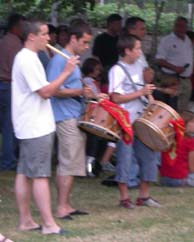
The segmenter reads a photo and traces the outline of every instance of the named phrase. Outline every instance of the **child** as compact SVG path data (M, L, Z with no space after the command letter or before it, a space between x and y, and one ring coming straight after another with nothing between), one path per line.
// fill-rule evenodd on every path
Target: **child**
M169 164L169 163L163 156L160 171L161 176L160 179L160 184L166 186L171 186L173 187L189 185L190 186L194 186L194 118L191 119L191 120L187 122L185 131L185 135L178 150L177 155L175 159L172 164Z
M93 92L96 96L96 99L103 98L108 98L107 94L101 93L100 86L100 82L102 75L103 68L100 62L97 58L91 57L87 59L83 62L82 68L82 72L84 76L83 80L84 84L89 86L91 87ZM92 169L94 165L94 162L96 158L98 151L100 138L96 136L89 133L87 135L87 146L86 150L87 158L87 172L88 176L92 177L96 176L92 173ZM114 166L110 163L109 165L108 159L105 163L103 159L102 162L102 170L104 166L108 167L107 166L108 163L110 168L111 166L111 172L114 168Z

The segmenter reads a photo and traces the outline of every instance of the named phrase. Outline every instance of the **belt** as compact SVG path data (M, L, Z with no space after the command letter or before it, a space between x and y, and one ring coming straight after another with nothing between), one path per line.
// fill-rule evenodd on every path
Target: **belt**
M9 80L0 80L0 83L10 84L12 82Z

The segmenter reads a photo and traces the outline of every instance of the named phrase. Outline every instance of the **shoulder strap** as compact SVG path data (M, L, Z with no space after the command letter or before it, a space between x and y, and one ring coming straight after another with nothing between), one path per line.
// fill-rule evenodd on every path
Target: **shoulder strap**
M117 63L117 65L121 67L121 68L125 73L128 79L131 83L133 87L134 90L137 91L138 91L137 85L134 83L133 79L132 79L130 74L127 70L121 63ZM145 101L147 100L142 100L144 99L140 96L139 98L141 102L145 105L149 104L148 103L148 102Z

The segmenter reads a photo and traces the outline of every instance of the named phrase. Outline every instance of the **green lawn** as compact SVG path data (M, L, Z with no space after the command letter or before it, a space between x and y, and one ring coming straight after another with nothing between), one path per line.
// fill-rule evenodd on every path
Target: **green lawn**
M128 210L118 207L118 192L116 187L105 187L100 184L102 177L93 179L85 178L80 178L76 180L75 188L72 196L72 200L75 207L88 211L91 215L87 216L78 216L72 221L57 221L61 226L69 231L68 237L58 236L44 236L37 232L19 232L16 230L17 218L17 212L14 199L13 187L14 173L0 173L0 231L11 238L16 242L60 242L64 241L73 242L172 242L190 242L194 241L194 201L193 197L194 190L191 188L165 188L154 185L152 188L152 195L164 205L160 209L144 207L137 207L133 210ZM53 203L53 209L55 206L55 202L56 194L54 180L51 180ZM36 220L39 221L39 216L37 211L32 204L33 213ZM137 195L137 190L129 190L133 201Z

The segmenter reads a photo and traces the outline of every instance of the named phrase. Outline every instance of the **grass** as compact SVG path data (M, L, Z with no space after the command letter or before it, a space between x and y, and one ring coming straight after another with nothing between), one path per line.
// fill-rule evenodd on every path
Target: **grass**
M137 207L133 210L127 210L118 207L118 192L116 187L107 187L100 184L103 177L93 179L85 178L80 178L76 179L74 190L72 196L73 205L77 208L85 210L89 212L90 216L78 216L72 221L57 221L61 226L69 231L68 237L58 236L44 236L37 232L25 232L21 233L16 230L17 218L17 211L13 192L14 172L7 172L5 173L0 173L0 232L10 237L16 242L61 242L65 241L70 242L194 242L194 213L193 192L193 188L165 188L156 185L152 186L152 195L164 205L160 209L144 207ZM51 180L53 210L56 204L56 193L54 179ZM40 222L39 214L32 203L32 211L35 219ZM138 190L129 190L132 200L136 200Z

